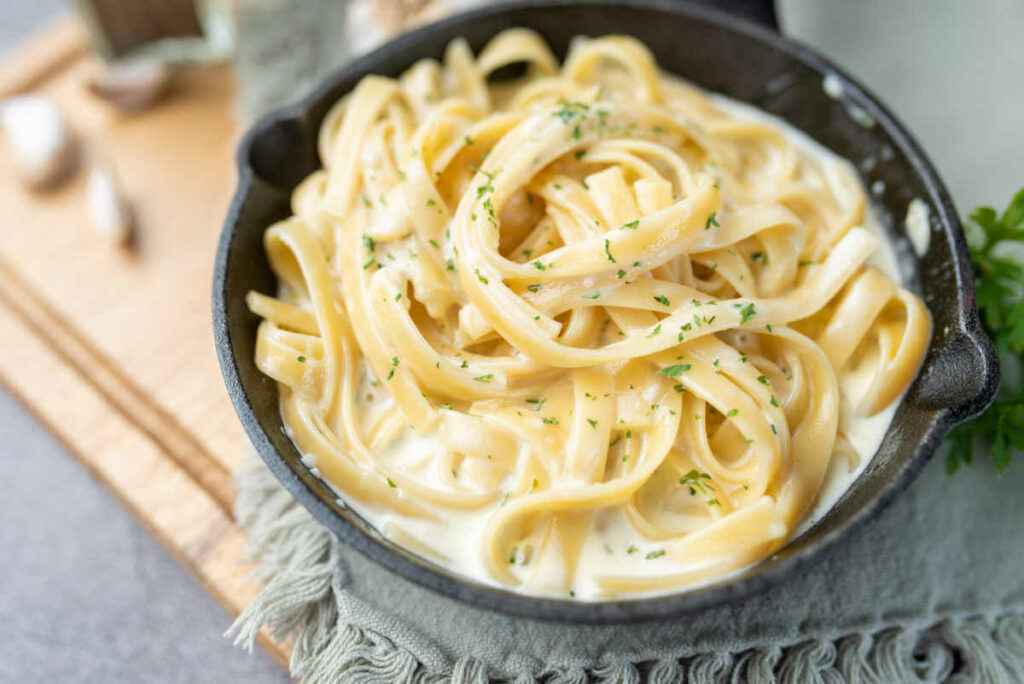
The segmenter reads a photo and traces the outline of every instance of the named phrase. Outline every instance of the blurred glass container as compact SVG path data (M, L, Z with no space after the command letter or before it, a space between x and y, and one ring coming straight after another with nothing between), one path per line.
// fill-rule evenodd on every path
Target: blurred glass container
M233 50L235 14L239 0L76 0L79 11L90 33L97 52L106 60L152 60L174 64L217 61L229 57Z

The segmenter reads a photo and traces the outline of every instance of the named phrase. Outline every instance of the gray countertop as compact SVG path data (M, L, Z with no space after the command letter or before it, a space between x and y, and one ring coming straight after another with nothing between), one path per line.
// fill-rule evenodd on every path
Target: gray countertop
M3 560L0 602L0 682L72 681L79 682L286 682L282 669L261 652L248 657L220 637L231 620L207 594L85 470L11 398L0 391L0 456L9 484L0 502L0 556ZM1024 118L1024 95L1012 85L1024 70L1024 53L1017 38L1024 24L1024 3L1014 0L968 3L952 0L917 2L778 0L785 30L831 55L883 96L916 132L949 182L962 212L981 201L1002 206L1024 181L1024 140L1019 127ZM0 2L0 53L64 6L59 0Z

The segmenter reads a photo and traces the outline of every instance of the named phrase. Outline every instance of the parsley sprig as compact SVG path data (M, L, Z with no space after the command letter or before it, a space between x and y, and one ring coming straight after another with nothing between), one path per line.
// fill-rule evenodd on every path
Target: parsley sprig
M1015 454L1024 453L1024 384L1019 380L1020 370L1024 364L1024 261L1020 256L1024 240L1024 187L1013 198L1001 216L992 207L979 207L969 216L975 225L968 233L970 256L975 275L976 299L984 328L994 341L1000 356L1002 370L1001 387L995 402L981 415L957 427L949 436L951 447L946 459L947 472L954 473L962 466L972 464L979 444L990 444L991 457L997 470L1006 469Z

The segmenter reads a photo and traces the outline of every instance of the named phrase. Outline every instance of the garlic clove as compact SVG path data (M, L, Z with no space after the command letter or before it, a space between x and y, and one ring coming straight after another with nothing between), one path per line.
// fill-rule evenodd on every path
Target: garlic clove
M95 167L90 171L87 183L87 201L90 218L96 230L112 243L120 245L128 243L135 229L134 214L130 205L123 195L114 174L108 169L103 167Z
M93 76L87 83L88 89L95 95L109 102L124 112L137 112L147 109L157 102L168 90L172 79L172 71L170 67L157 61L142 59L111 64Z
M55 186L70 176L77 161L77 147L72 133L59 107L46 97L27 95L12 98L0 103L0 127L12 152L16 170L24 182L31 187L38 189Z

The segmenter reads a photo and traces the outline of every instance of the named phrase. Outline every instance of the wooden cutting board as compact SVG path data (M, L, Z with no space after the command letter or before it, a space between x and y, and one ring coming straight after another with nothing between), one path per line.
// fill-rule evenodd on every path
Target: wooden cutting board
M239 130L234 111L232 74L227 66L197 68L182 74L169 98L143 114L123 115L85 91L85 77L98 66L80 25L68 18L50 28L0 62L0 99L21 92L39 92L58 102L84 145L84 167L71 181L51 192L32 194L15 181L9 150L0 148L0 378L101 482L112 491L231 614L237 614L259 589L245 560L245 538L232 519L232 470L249 446L222 385L212 338L210 294L216 241L235 181L232 157ZM110 246L90 226L85 206L85 172L93 159L103 159L114 168L138 217L137 249L129 251ZM264 638L261 642L284 663L288 648Z

